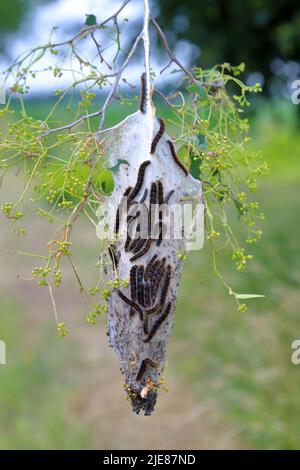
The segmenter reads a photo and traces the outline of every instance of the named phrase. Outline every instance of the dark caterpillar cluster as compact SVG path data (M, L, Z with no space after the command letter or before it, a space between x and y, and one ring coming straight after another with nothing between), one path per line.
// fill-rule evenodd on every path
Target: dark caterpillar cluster
M131 312L138 313L141 321L144 335L145 335L144 342L147 343L151 340L160 326L168 316L171 309L171 303L167 301L172 273L172 269L170 265L166 265L166 258L159 259L156 253L150 260L146 266L140 265L134 265L130 271L130 280L131 300L118 289L117 293L124 302L131 307ZM156 320L151 321L152 326L149 332L149 320L153 314L160 315Z
M136 182L133 187L128 187L123 196L127 196L127 214L126 218L127 232L124 244L124 249L129 255L129 260L133 264L130 270L130 294L125 294L118 288L116 292L123 302L129 306L129 320L133 322L133 317L141 322L141 331L144 343L150 343L163 323L167 320L172 308L172 303L170 299L170 286L172 274L172 268L165 257L159 257L159 251L154 253L145 265L138 261L149 253L153 246L157 251L163 239L163 222L164 215L162 205L168 203L175 191L171 190L165 195L164 186L161 180L157 179L145 186L146 172L151 163L149 159L141 164L138 170ZM157 367L155 362L148 357L141 361L135 380L144 382L147 375L147 369ZM160 127L152 142L151 153L155 152L156 146L164 132L164 123L160 119ZM141 229L143 221L138 218L142 215L147 214L147 221L148 226L143 232ZM118 207L116 229L120 227L120 212ZM157 232L152 236L153 226ZM140 227L136 232L130 229ZM170 149L175 150L171 143Z

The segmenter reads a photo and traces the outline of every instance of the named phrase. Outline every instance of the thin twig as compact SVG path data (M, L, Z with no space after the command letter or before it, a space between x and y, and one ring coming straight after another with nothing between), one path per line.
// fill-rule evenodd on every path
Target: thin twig
M167 105L173 109L174 109L174 106L173 105L163 93L158 90L159 89L154 88L154 92L160 96Z
M157 31L169 56L172 62L176 63L181 69L189 78L192 82L196 82L196 80L191 71L184 66L177 58L172 51L169 45L165 35L156 20L151 16L150 19Z
M120 80L123 73L135 52L139 43L143 36L143 30L137 37L126 58L122 66L117 74L113 85L105 101L103 106L98 114L101 114L101 118L98 131L101 131L104 123L106 110L109 104L117 89Z
M51 129L39 136L38 141L53 133L61 131L70 129L76 126L82 122L92 118L97 117L101 115L101 118L99 127L99 131L102 130L104 122L107 107L111 100L118 86L121 77L124 71L135 52L139 43L142 38L142 31L136 39L128 54L126 59L121 67L115 76L115 80L114 84L109 93L101 109L92 113L82 116L76 120L63 126Z

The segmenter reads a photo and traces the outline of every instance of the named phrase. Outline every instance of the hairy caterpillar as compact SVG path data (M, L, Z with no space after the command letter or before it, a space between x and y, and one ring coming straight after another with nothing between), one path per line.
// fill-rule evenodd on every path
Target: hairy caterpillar
M152 360L148 358L145 358L141 363L141 365L138 373L136 379L138 381L140 381L143 377L145 373L147 366L149 366L153 368L156 368L157 366L157 364Z
M132 262L141 257L145 255L148 251L150 249L152 240L150 239L148 239L145 246L144 247L141 251L133 256L130 260Z
M137 295L138 303L144 307L144 286L143 282L144 268L143 266L140 266L137 271Z
M133 246L131 246L131 251L133 251L133 253L138 253L142 248L146 242L146 239L138 239L135 245Z
M129 196L129 200L131 201L136 197L140 190L143 184L144 180L144 176L146 168L151 162L150 160L147 160L140 165L138 173L136 185L135 186L131 192Z
M165 273L165 268L166 258L164 257L158 266L152 277L151 281L151 285L152 289L151 290L151 296L152 300L154 300L157 294L162 278Z
M158 255L156 254L152 256L152 257L148 263L145 270L144 275L144 280L147 281L149 276L150 269L152 268L153 264L155 261Z
M155 205L157 201L157 186L155 182L152 182L151 186L150 195L150 205Z
M151 289L151 285L150 281L146 281L144 289L144 303L146 308L150 306L151 300L150 295ZM144 276L145 278L145 273Z
M185 174L187 177L188 173L188 172L184 165L179 160L174 147L173 143L169 140L167 142L170 148L171 154L175 162L181 169Z
M165 310L161 316L161 317L157 319L148 335L144 340L145 344L146 343L150 342L153 337L161 325L167 318L170 312L172 304L169 302Z
M157 201L157 186L155 182L152 182L151 186L150 195L150 204L148 216L148 235L150 236L152 232L152 205L155 205Z
M145 315L144 314L143 321L143 331L146 336L149 333L148 328L148 317Z
M143 314L142 310L137 303L131 300L126 296L118 289L117 288L117 293L122 300L139 313L140 319L143 320Z
M138 265L135 265L131 268L130 273L130 278L131 294L131 298L134 302L136 300L137 296L137 280L136 278Z
M159 123L160 125L159 129L152 142L151 147L150 153L153 154L155 153L156 147L165 130L165 126L164 121L160 118L158 118Z
M151 308L146 310L146 314L151 315L149 314L157 313L155 312L160 313L164 306L168 292L171 279L172 269L170 265L169 264L165 270L164 269L165 274L165 278L161 293L160 301L155 306ZM156 296L158 290L159 284L161 282L157 282L155 290L155 294Z
M172 269L170 265L168 265L166 269L165 281L164 282L161 293L160 304L160 308L162 309L165 303L168 292L171 279Z
M127 252L128 252L130 248L131 239L128 233L127 234L127 235L124 247L126 253Z
M140 111L143 113L147 112L146 111L145 107L146 101L146 73L144 72L141 76L141 90L140 107Z

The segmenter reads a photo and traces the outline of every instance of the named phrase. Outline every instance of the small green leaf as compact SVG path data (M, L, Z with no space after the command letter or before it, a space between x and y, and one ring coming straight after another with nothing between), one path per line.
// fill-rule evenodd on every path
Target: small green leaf
M112 175L109 170L104 170L100 173L99 178L99 183L102 190L104 194L108 195L111 194L114 188L114 180Z
M201 176L201 169L202 159L199 157L193 157L192 155L191 160L191 162L189 170L190 174L196 179L200 180Z
M90 26L95 25L97 24L97 20L95 15L93 14L85 14L86 18L85 25Z
M235 298L239 300L244 300L256 298L264 298L265 296L266 295L254 294L240 294L232 292L229 293L232 295L234 295Z
M112 167L111 167L107 169L113 173L117 173L119 170L121 164L123 164L130 165L128 161L123 159L118 159L117 163Z

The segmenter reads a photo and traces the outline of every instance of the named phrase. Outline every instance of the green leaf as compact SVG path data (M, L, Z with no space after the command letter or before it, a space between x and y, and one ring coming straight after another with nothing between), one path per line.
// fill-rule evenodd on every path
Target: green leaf
M97 24L97 20L95 15L93 14L85 14L86 18L85 25L90 26L95 25Z
M199 157L193 157L192 155L191 160L191 162L189 170L190 174L196 179L200 180L201 176L201 169L202 159Z
M119 170L121 164L125 164L130 165L128 161L123 159L118 159L117 163L112 167L111 167L107 169L113 173L117 173Z
M235 298L240 300L244 300L256 298L264 298L265 296L266 295L254 294L240 294L232 292L231 295L234 295Z
M99 182L98 184L100 185L101 189L105 195L108 195L112 193L114 188L114 180L112 175L108 170L104 170L100 173L99 178Z

